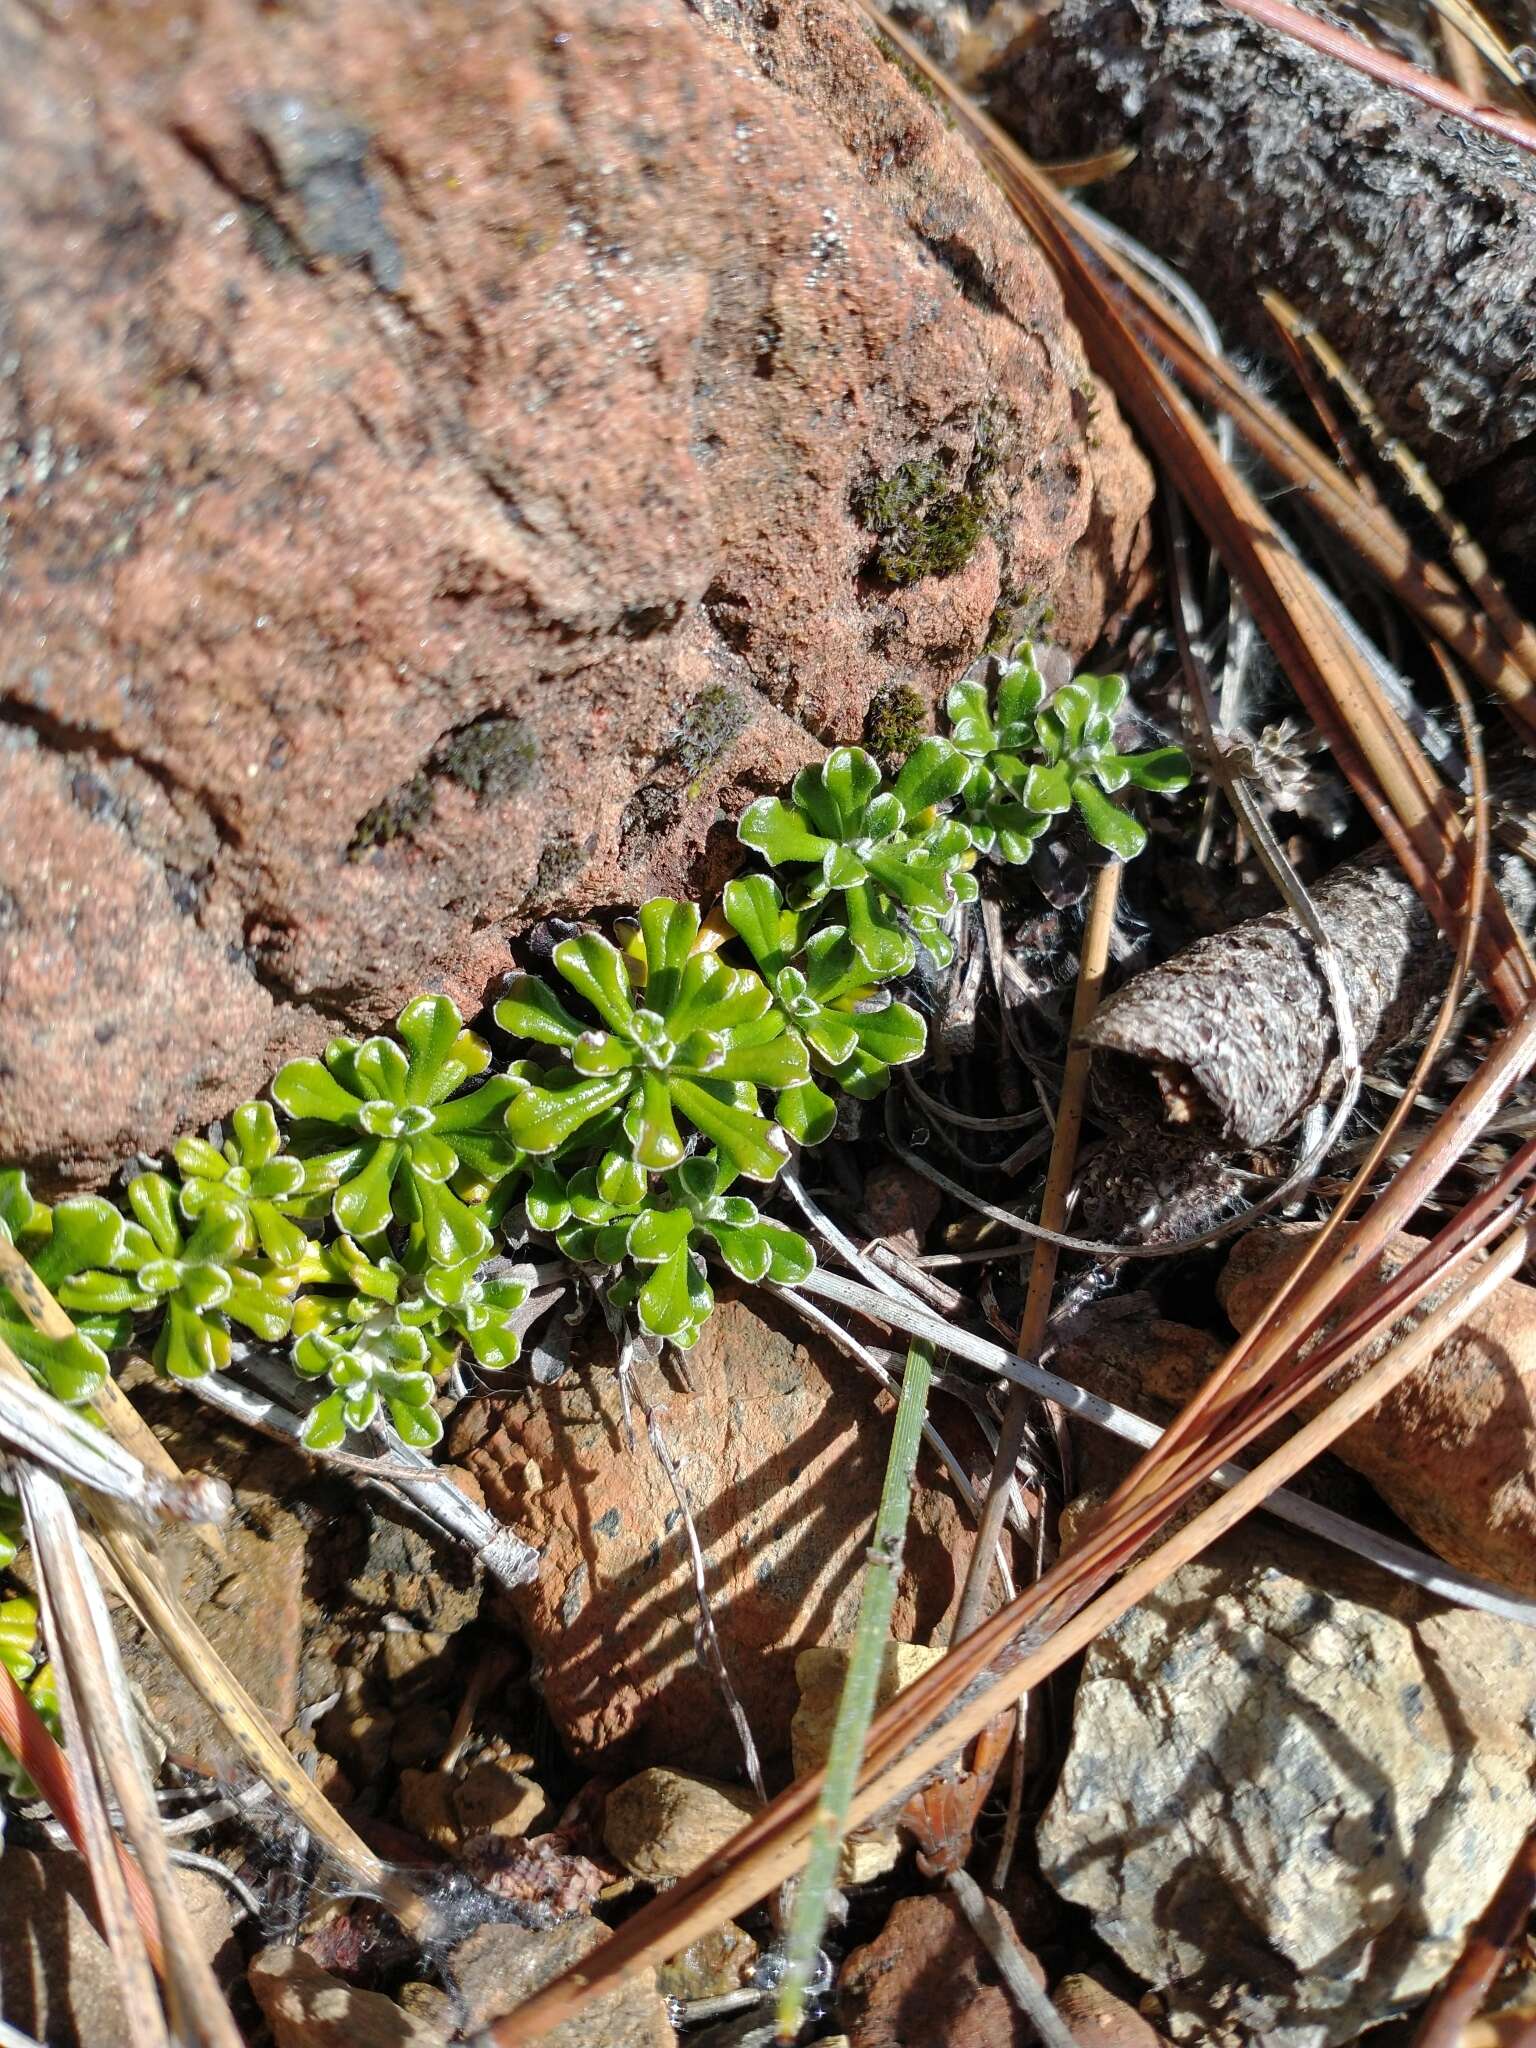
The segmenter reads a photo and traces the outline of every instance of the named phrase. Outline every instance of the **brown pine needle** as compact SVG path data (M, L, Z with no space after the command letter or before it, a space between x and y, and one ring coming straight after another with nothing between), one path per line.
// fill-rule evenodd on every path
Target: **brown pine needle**
M100 1545L124 1597L169 1654L250 1767L365 1892L377 1894L404 1928L418 1934L429 1931L434 1918L427 1903L374 1854L302 1772L259 1708L176 1600L159 1557L127 1521L103 1526Z
M1122 145L1097 154L1077 159L1059 160L1042 166L1044 173L1059 190L1082 188L1108 179L1126 169L1136 160L1138 152L1134 145Z
M1378 498L1364 496L1285 416L1207 346L1178 312L1167 305L1081 215L1065 209L1060 216L1065 231L1076 235L1125 289L1124 312L1134 329L1172 363L1177 374L1203 402L1221 409L1260 455L1342 539L1369 572L1499 694L1530 737L1536 738L1536 663L1523 662L1467 600L1459 585L1437 564L1422 557Z
M1462 520L1454 513L1424 464L1387 426L1369 394L1316 326L1276 291L1265 289L1259 294L1268 312L1287 339L1305 348L1345 398L1364 429L1379 459L1393 467L1412 496L1420 503L1444 534L1453 562L1480 603L1525 667L1536 665L1536 630L1522 617L1484 551Z
M1457 899L1464 901L1470 851L1448 795L1357 649L1258 498L1221 458L1207 433L1165 373L1137 341L1092 263L1084 255L1066 204L1004 131L947 81L910 37L875 13L871 0L859 3L906 58L924 71L947 101L1020 217L1040 242L1061 278L1067 307L1095 362L1165 468L1233 577L1303 704L1437 923L1454 939ZM1517 1016L1529 987L1514 947L1510 919L1495 895L1485 924L1482 967L1492 993L1506 1017Z
M1536 1833L1534 1829L1521 1845L1494 1894L1468 1934L1460 1956L1431 2001L1414 2036L1413 2048L1455 2048L1465 2037L1463 2030L1473 2021L1501 1971L1508 1953L1526 1926L1536 1902Z
M1529 1231L1521 1225L1492 1257L1460 1274L1451 1292L1420 1325L1233 1489L1133 1566L1118 1583L1063 1620L1046 1643L965 1696L955 1714L935 1725L936 1717L1005 1649L1018 1623L1011 1610L992 1617L882 1713L873 1729L866 1780L851 1809L850 1825L857 1825L892 1805L960 1749L993 1717L1046 1677L1300 1469L1429 1356L1524 1261ZM496 2048L530 2048L599 1993L660 1960L747 1906L791 1874L802 1854L820 1782L820 1773L794 1784L698 1870L627 1922L589 1961L561 1977L482 2037ZM1013 1603L1045 1617L1074 1571L1065 1561ZM913 1724L928 1730L911 1749L905 1743ZM966 1673L961 1686L944 1676L950 1666ZM1458 1269L1445 1266L1440 1281ZM1331 1357L1329 1371L1345 1361Z
M70 1502L61 1484L45 1474L22 1467L18 1479L60 1694L72 1699L76 1758L93 1755L104 1795L122 1817L123 1830L154 1901L163 1959L160 1968L171 2031L177 2042L209 2048L240 2048L240 2039L192 1925L170 1861L119 1649L99 1586L89 1566Z
M365 1891L378 1895L407 1930L424 1932L433 1919L425 1902L372 1852L298 1767L259 1709L177 1601L158 1555L135 1523L103 1501L98 1512L100 1539L92 1545L94 1557L146 1628L156 1636L252 1769ZM74 1334L74 1324L8 1239L0 1234L0 1276L36 1327L63 1338ZM158 1442L110 1380L106 1383L158 1451ZM25 1368L0 1345L0 1370L11 1368L30 1384ZM163 1462L180 1481L179 1468L162 1452Z
M69 1761L29 1699L4 1666L0 1664L0 1743L19 1761L80 1856L88 1859L89 1850ZM162 1968L158 1926L153 1901L137 1864L119 1846L119 1855L133 1911L155 1970Z
M1039 1222L1048 1230L1063 1231L1067 1221L1067 1200L1077 1160L1092 1053L1082 1039L1096 1011L1103 990L1123 865L1114 859L1096 872L1083 936L1067 1056ZM1027 1423L1037 1397L1018 1385L1009 1396L952 1638L957 1641L971 1632L980 1617ZM1046 1336L1059 1253L1057 1245L1044 1238L1036 1239L1016 1348L1026 1358L1035 1358Z
M1529 112L1532 104L1527 80L1508 43L1485 12L1469 0L1430 0L1430 5L1440 18L1442 37L1448 59L1458 43L1488 64ZM1479 100L1485 97L1485 82L1478 63L1467 64L1463 57L1452 60L1453 82L1472 99Z
M1526 150L1536 152L1536 127L1516 114L1472 100L1458 88L1411 63L1386 52L1282 0L1225 0L1225 5L1266 27L1299 41L1383 83L1394 85L1440 112L1455 115L1474 126Z
M1483 1202L1474 1202L1362 1312L1300 1359L1345 1290L1467 1149L1536 1060L1531 974L1502 905L1486 888L1486 849L1473 846L1421 753L1260 504L1224 469L1173 388L1148 359L1078 249L1082 234L1035 168L896 31L886 32L943 94L1061 273L1071 311L1095 358L1221 552L1304 701L1442 928L1467 943L1478 926L1468 908L1486 899L1478 956L1509 1025L1485 1062L1364 1217L1350 1226L1285 1313L1250 1332L1074 1552L952 1650L876 1720L855 1815L864 1817L899 1798L994 1716L1360 1417L1519 1265L1528 1247L1524 1223L1488 1258L1486 1238L1510 1221L1509 1201L1536 1166L1536 1150L1516 1155ZM493 2030L500 2048L533 2041L627 1971L666 1954L779 1883L797 1864L818 1787L815 1779L792 1786L701 1871L631 1920L592 1960ZM1323 477L1342 531L1352 529L1386 581L1405 581L1437 630L1480 666L1534 732L1531 680L1440 571L1419 562L1399 530L1298 435L1272 432L1284 456L1295 442L1294 470ZM1138 1563L1135 1555L1209 1472L1391 1326L1403 1308L1451 1280L1453 1289L1421 1323L1231 1493ZM1184 372L1180 346L1235 417L1254 401L1225 391L1228 373L1189 341L1181 322L1148 304L1137 317ZM1050 1641L990 1680L987 1667L1054 1630ZM1127 1576L1108 1593L1098 1589L1127 1566Z

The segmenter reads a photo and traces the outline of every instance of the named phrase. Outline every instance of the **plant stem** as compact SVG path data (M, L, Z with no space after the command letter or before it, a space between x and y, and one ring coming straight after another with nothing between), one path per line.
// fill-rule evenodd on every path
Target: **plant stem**
M1077 1159L1091 1055L1080 1039L1096 1010L1103 986L1117 906L1122 864L1112 860L1096 874L1082 946L1066 1064L1040 1218L1046 1230L1063 1231L1067 1217L1067 1199ZM1016 1387L1009 1401L952 1639L959 1642L980 1621L994 1556L1034 1397L1024 1387ZM1042 1238L1035 1245L1017 1350L1026 1357L1035 1359L1046 1337L1059 1252L1056 1245Z
M856 1785L877 1698L908 1517L910 1498L932 1374L933 1350L927 1342L915 1339L908 1350L884 1481L869 1551L856 1628L828 1753L825 1782L806 1863L796 1891L776 2015L779 2040L791 2043L800 2032L805 1994L818 1957L827 1917L827 1901L836 1879L847 1814Z

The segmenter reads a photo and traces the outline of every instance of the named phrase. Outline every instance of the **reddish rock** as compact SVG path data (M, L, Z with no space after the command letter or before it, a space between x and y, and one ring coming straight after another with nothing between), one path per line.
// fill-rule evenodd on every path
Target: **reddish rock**
M422 986L476 1007L507 959L506 932L533 914L719 880L731 837L718 821L834 739L857 737L876 693L895 682L931 703L977 651L1003 596L1082 647L1139 574L1150 477L1064 321L1056 283L959 141L878 50L846 0L724 0L707 10L622 0L523 8L429 0L284 9L238 0L143 13L81 0L62 29L13 8L0 28L0 261L6 280L4 648L0 648L0 1156L73 1181L231 1107L290 1052L385 1019ZM964 558L903 584L882 573L868 490L913 465L965 514Z
M1425 1543L1458 1567L1492 1577L1524 1593L1536 1593L1536 1288L1508 1280L1432 1356L1332 1446L1338 1457L1362 1474ZM1222 1305L1241 1331L1252 1325L1305 1250L1313 1226L1289 1225L1252 1231L1233 1247L1218 1287ZM1369 1302L1383 1274L1396 1271L1426 1240L1401 1232L1391 1240L1386 1256L1340 1299L1339 1320ZM1385 1345L1377 1345L1329 1383L1336 1392L1379 1358ZM1316 1413L1327 1394L1303 1406L1304 1414Z
M1165 2040L1136 2009L1088 1975L1071 1975L1062 1980L1053 1994L1053 2003L1080 2048L1166 2048Z
M869 1172L864 1185L864 1212L874 1234L911 1258L923 1250L924 1240L938 1214L943 1198L932 1182L897 1160L883 1160Z
M510 1595L521 1629L542 1666L543 1697L558 1728L577 1755L611 1770L665 1763L734 1778L741 1760L729 1722L693 1644L697 1609L674 1494L641 1434L632 1450L625 1441L616 1375L595 1361L551 1388L466 1402L452 1427L454 1450L483 1482L488 1505L542 1552L538 1581ZM850 1635L888 1448L891 1407L841 1355L804 1336L804 1325L724 1300L686 1360L687 1390L672 1367L664 1386L647 1370L647 1394L665 1402L665 1434L684 1475L706 1559L711 1607L731 1675L764 1754L783 1755L796 1702L796 1653ZM897 1640L927 1640L954 1612L971 1549L971 1530L946 1480L923 1453L892 1628ZM937 1421L962 1458L982 1450L960 1413L941 1401Z
M852 1951L843 1965L838 1984L839 2015L847 2027L851 2048L1025 2048L1036 2040L1036 2033L1004 1987L988 1954L947 1892L900 1899L876 1940ZM1030 1956L1033 1974L1043 1986L1044 1974Z

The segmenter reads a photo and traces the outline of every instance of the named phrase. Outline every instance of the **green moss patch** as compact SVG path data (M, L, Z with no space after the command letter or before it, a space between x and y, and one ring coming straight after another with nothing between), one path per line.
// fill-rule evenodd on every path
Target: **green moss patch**
M986 528L985 506L973 472L962 487L955 489L946 462L936 457L908 461L890 475L859 487L853 495L853 510L860 523L878 538L872 568L887 583L904 587L929 576L953 574L970 559Z

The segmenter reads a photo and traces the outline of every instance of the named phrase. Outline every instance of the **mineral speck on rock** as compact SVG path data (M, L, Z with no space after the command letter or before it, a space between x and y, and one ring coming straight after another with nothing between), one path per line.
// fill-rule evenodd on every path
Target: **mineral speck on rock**
M1267 1528L1233 1538L1176 1573L1089 1649L1077 1700L1069 1756L1037 1834L1042 1870L1063 1896L1091 1912L1097 1931L1135 1974L1164 1993L1177 2038L1267 2048L1335 2048L1420 2000L1442 1977L1536 1814L1536 1634L1482 1613L1446 1609L1372 1569L1318 1553Z

